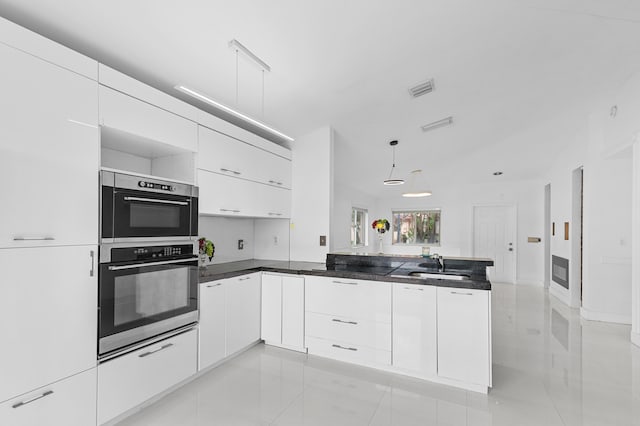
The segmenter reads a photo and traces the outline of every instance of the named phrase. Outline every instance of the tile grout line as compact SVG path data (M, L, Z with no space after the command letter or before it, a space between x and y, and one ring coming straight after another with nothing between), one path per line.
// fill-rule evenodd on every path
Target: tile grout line
M369 422L367 423L369 426L372 424L373 420L380 409L381 407L382 402L385 396L392 391L392 388L393 387L389 386L382 395L379 400L376 408L370 418Z

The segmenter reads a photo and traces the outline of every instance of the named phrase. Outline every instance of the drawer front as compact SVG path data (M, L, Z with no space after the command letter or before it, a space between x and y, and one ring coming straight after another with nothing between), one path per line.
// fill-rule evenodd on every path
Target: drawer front
M46 425L84 426L95 424L96 412L96 368L92 369L28 393L0 404L0 425L23 426Z
M105 363L98 366L98 423L101 424L123 413L196 373L197 365L197 334L195 329L179 335L148 346Z
M358 346L364 346L375 349L386 351L391 351L391 324L344 317L306 312L305 320L306 334L308 336L329 340L333 339L344 342L348 342Z
M365 365L383 365L387 366L391 364L391 351L380 350L333 340L321 339L307 336L305 339L309 354L322 356L348 362Z
M391 283L328 277L306 276L305 281L305 301L306 311L330 315L387 323L391 324Z

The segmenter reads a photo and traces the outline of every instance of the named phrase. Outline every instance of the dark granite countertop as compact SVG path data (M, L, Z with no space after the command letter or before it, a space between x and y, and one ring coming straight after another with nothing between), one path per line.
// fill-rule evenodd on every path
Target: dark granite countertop
M279 261L270 260L245 260L211 265L200 272L200 283L233 277L249 273L262 271L302 275L325 276L330 277L390 282L398 282L410 284L431 285L456 288L486 290L491 290L491 283L486 280L478 280L474 279L459 281L431 278L416 278L407 276L409 272L415 270L415 261L406 263L400 261L388 266L349 265L339 264L327 267L325 263ZM436 272L425 267L424 272Z

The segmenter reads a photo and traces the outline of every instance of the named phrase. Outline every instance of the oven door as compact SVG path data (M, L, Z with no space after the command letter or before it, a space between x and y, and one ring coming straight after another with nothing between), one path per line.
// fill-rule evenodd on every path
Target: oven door
M114 238L157 237L180 237L191 236L192 208L192 197L175 195L153 193L144 191L121 189L115 189L113 203L113 223Z
M99 346L98 351L101 356L183 326L197 322L198 314L198 269L197 256L186 259L177 259L139 263L111 263L101 264L99 284Z

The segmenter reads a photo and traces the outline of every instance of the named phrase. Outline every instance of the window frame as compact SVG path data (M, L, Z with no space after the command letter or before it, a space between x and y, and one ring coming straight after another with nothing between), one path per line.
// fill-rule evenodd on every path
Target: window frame
M392 209L391 216L391 238L393 246L419 246L440 247L442 243L442 208L429 208L427 209ZM430 213L435 212L439 213L438 227L438 231L437 235L438 239L438 243L431 243L427 242L419 243L416 242L412 243L404 243L400 241L394 241L396 225L396 215L401 214L414 214L414 224L416 223L415 214L420 213Z
M368 209L361 207L356 206L352 206L351 211L351 220L350 228L351 232L350 239L350 247L354 248L367 247L369 242L368 233ZM363 244L356 244L355 241L357 233L356 229L357 225L357 213L362 213L363 217L361 225L362 225L362 232Z

